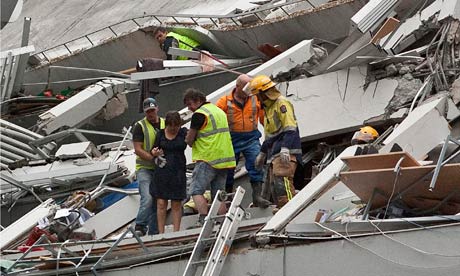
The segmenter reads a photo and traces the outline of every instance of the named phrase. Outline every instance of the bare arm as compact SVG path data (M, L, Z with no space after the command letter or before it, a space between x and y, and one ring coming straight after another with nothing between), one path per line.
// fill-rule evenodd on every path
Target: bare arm
M138 156L142 159L145 160L150 161L153 159L153 155L149 152L144 150L143 147L143 142L133 142L135 153Z
M189 129L185 138L185 142L191 147L196 139L198 131L195 129Z

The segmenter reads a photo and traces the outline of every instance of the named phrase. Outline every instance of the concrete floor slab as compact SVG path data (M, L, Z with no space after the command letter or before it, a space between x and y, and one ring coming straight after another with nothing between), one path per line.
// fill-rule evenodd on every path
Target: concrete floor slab
M280 89L285 96L293 103L299 127L300 135L304 141L312 140L327 136L344 132L354 129L360 126L368 119L385 113L385 109L391 99L398 84L397 80L386 79L371 83L366 89L363 89L366 76L366 67L354 67L330 73L281 84Z

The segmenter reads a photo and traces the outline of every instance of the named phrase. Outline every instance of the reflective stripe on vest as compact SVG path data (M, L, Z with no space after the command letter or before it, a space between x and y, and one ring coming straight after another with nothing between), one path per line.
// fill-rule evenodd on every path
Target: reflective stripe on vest
M144 139L142 147L144 150L149 152L152 148L155 140L157 131L156 130L150 122L144 117L143 119L137 122L141 127L144 135ZM136 170L143 168L150 169L154 169L154 165L152 161L150 160L145 160L141 158L138 156L136 156ZM165 122L163 118L160 118L160 129L164 129L165 127Z
M230 130L233 131L235 121L234 116L235 110L234 112L233 104L231 100L227 98L227 116L229 127ZM257 101L256 97L250 97L251 99L251 107L253 122L253 130L257 129L258 121L256 120L257 116ZM244 116L244 109L246 105L246 102L242 109L243 114L243 118ZM244 118L243 121L244 123Z
M193 161L205 161L213 167L218 169L231 168L236 166L235 158L226 116L226 115L221 109L214 105L209 103L202 106L197 110L195 112L205 115L207 119L207 124L203 129L198 130L197 137L193 145L192 152L192 157Z

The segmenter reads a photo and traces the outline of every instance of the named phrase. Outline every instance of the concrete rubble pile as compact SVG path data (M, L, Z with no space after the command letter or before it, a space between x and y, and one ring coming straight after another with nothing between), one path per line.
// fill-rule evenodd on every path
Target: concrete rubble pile
M370 0L350 20L349 35L333 48L314 39L304 40L248 72L251 76L267 74L278 83L278 89L293 103L301 137L304 163L298 193L282 208L273 214L271 209L247 208L253 217L243 220L234 243L236 250L230 250L221 275L304 275L306 259L311 274L330 275L368 275L370 270L379 275L432 275L435 270L444 275L458 274L460 202L459 185L460 171L460 3L452 0L422 1ZM88 201L78 201L59 206L51 201L45 201L20 220L2 231L14 235L1 243L3 257L10 262L5 269L13 276L26 271L34 275L50 275L104 271L108 275L142 275L154 271L163 275L176 275L182 273L200 230L194 229L151 236L137 237L130 225L136 215L138 196L133 190L128 190L125 197L106 209L89 217L77 227L69 227L58 236L43 232L56 220L67 217L71 220L72 211L87 206ZM35 151L27 150L28 163L9 162L14 150L1 167L18 166L1 172L3 181L16 180L8 187L39 186L50 188L79 180L51 170L56 176L23 180L37 168L60 167L66 170L91 168L96 187L80 198L95 199L105 191L121 191L103 184L104 177L121 172L120 168L133 161L134 155L128 146L122 154L126 159L119 163L121 144L111 145L114 150L105 152L88 141L63 145L56 152L54 140L28 133L44 143L33 143ZM68 105L66 112L50 111L40 116L39 128L48 135L64 126L74 128L94 115L107 100L106 89L100 104L94 107L94 112L76 119L78 105ZM364 145L349 145L353 134L364 125L370 125L380 132L379 139ZM30 244L19 254L17 247L35 227L42 238ZM234 81L208 95L208 100L214 102L232 88ZM30 165L51 153L60 158L36 167ZM243 173L235 180L237 185L248 186L247 176ZM185 109L180 112L185 118L191 114ZM194 217L184 217L185 224L193 221ZM40 247L41 251L31 252L34 247ZM300 12L308 6L298 6ZM95 166L101 166L98 174Z
M40 115L36 127L36 133L6 121L1 120L1 132L2 170L0 171L1 185L2 224L9 224L47 198L59 199L79 190L91 190L100 185L115 184L119 186L132 182L134 178L135 155L131 142L102 144L97 146L87 139L99 136L121 139L126 136L130 137L131 133L122 134L103 132L77 128L85 124L99 120L108 120L123 113L127 107L125 92L138 87L136 83L119 79L110 78L98 82L60 104Z

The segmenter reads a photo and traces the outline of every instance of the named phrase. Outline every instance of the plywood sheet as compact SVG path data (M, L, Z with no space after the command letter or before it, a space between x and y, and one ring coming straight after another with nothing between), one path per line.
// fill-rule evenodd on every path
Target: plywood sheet
M393 199L413 183L418 183L402 195L403 202L407 198L421 198L435 200L442 200L452 193L456 193L448 202L460 203L460 194L458 191L460 188L460 163L443 165L438 178L434 191L431 192L428 190L432 176L422 177L435 168L435 165L427 166L401 168L400 174L395 186L394 182L396 174L392 169L384 169L359 171L341 172L340 177L341 181L361 199L367 202L372 195L375 188L383 192L386 196L378 195L373 199L372 208L377 208L386 205L394 187L394 192ZM424 206L410 206L413 207L425 207ZM405 202L412 203L415 201Z
M404 158L400 165L402 167L415 167L420 165L411 155L406 152L393 152L386 154L374 154L355 156L343 157L342 159L351 171L381 169L394 168L401 157L405 157Z

